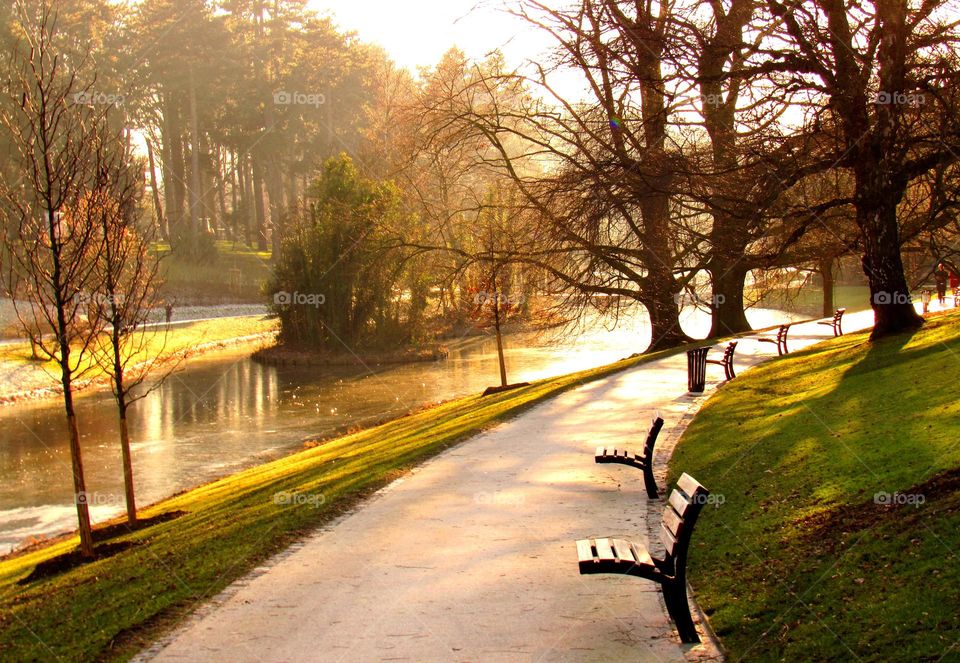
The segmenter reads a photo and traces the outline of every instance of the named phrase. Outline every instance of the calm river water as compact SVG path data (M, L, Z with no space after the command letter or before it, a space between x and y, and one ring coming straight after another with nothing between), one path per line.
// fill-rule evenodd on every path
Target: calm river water
M447 361L383 367L371 371L348 368L264 367L249 360L245 352L227 352L196 360L134 406L129 417L139 504L146 505L184 489L300 449L305 440L402 413L419 406L477 392L499 381L495 344L485 337L452 343ZM0 555L33 536L51 535L75 527L69 452L62 407L57 400L0 407ZM646 321L638 316L610 330L599 327L563 340L518 334L506 337L508 376L511 382L534 380L607 364L644 348L650 339ZM108 392L80 397L78 409L88 490L95 523L123 512L122 479L115 410ZM684 329L695 336L705 336L710 320L693 309L685 314ZM788 314L754 309L748 316L756 327L776 324Z

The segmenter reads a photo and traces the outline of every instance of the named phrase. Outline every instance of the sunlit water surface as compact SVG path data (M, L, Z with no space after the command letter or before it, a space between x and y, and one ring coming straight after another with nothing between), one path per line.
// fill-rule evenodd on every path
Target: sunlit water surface
M174 493L300 449L305 440L332 434L354 425L368 424L424 405L478 392L499 380L495 344L490 338L475 338L449 343L450 355L446 361L380 367L372 369L342 368L266 367L253 362L244 353L236 352L198 359L135 405L129 420L139 504L150 504ZM55 401L0 407L0 547L0 555L32 537L52 535L75 527L70 458L61 403ZM651 336L645 316L637 314L610 330L600 324L565 338L516 334L505 338L509 381L530 381L608 364L645 348ZM108 393L80 397L78 407L89 500L95 523L123 512L123 492L115 408ZM710 321L706 315L693 309L684 311L683 327L692 336L706 336ZM781 311L754 310L747 315L755 327L774 325L789 316Z

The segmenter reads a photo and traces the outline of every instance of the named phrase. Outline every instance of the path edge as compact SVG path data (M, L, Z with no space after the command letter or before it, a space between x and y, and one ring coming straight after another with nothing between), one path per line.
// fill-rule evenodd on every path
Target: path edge
M700 644L687 644L681 643L675 629L671 628L673 639L680 645L686 660L693 663L715 662L721 663L727 660L725 651L696 598L696 591L687 583L687 598L694 624L701 638ZM658 447L660 453L655 455L654 466L654 476L658 486L665 486L667 482L669 462L680 439L689 425L703 406L717 390L722 388L726 383L722 382L714 388L702 394L687 393L684 398L688 401L687 409L678 421L663 431ZM660 523L662 516L663 500L648 500L646 521L648 541L658 541ZM656 592L663 613L667 616L667 609L661 592Z

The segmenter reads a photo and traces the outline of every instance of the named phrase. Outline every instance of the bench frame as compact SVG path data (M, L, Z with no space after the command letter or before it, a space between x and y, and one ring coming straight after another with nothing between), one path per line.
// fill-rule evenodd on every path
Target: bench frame
M599 464L610 463L615 463L627 465L640 469L643 473L644 483L648 498L656 500L659 496L658 488L653 473L653 456L655 443L664 424L664 420L656 415L653 420L644 444L642 455L632 453L627 449L618 449L614 447L597 447L595 455L595 462Z
M788 333L792 323L787 323L779 326L776 336L776 338L758 337L756 340L760 342L773 343L777 345L778 356L788 355L787 340Z
M835 338L843 335L842 326L842 318L846 310L845 308L837 308L831 321L818 321L817 324L832 327Z
M687 601L686 566L692 532L699 515L707 501L709 491L687 474L683 474L669 497L661 523L661 537L665 550L664 557L652 557L644 546L621 539L609 538L596 538L584 539L576 541L580 574L612 573L640 577L660 584L668 613L676 625L681 640L686 643L700 642Z
M731 341L725 348L723 356L721 360L713 360L707 359L707 363L723 366L726 380L728 381L734 379L736 376L734 365L734 356L738 341Z

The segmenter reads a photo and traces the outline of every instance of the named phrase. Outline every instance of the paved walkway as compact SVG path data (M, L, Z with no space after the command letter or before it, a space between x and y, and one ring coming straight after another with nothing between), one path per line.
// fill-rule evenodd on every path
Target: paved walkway
M226 591L167 640L141 655L140 660L269 662L308 661L683 661L685 657L709 655L709 648L681 646L654 583L617 576L579 576L574 541L589 535L618 534L647 541L647 503L639 472L620 466L596 466L592 451L600 443L641 442L651 416L658 410L666 421L664 443L658 447L662 483L664 463L681 427L704 398L687 395L685 357L681 355L650 363L563 394L431 460L331 526L321 530ZM737 351L738 372L771 356L773 345L743 339ZM806 323L791 328L791 351L830 336L830 328ZM844 328L852 330L872 325L872 312L847 316ZM707 374L715 379L723 370L711 365Z

